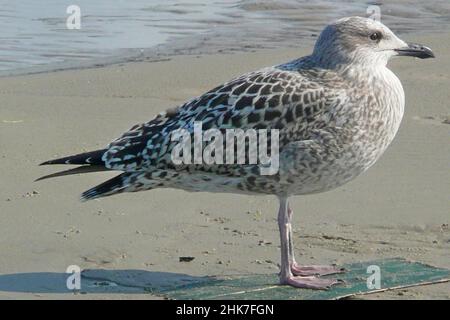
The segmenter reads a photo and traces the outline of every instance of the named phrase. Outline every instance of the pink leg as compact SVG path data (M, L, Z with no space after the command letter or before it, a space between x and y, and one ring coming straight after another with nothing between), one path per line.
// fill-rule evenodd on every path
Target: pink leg
M297 275L293 272L293 266L299 267L295 262L293 254L292 235L291 223L292 213L288 206L287 198L280 198L280 207L278 215L278 221L280 233L281 247L281 262L280 283L293 286L298 288L321 289L323 290L328 289L333 285L342 283L342 281L331 279L324 279L315 276L317 272L310 274L306 276L305 274Z
M293 212L288 204L288 210L289 228L288 233L289 231L289 250L291 258L291 271L293 275L300 276L315 276L315 275L319 276L333 274L341 273L345 272L345 269L338 267L334 265L329 266L327 265L308 265L302 266L297 263L294 256L293 244L292 235L292 230L291 223Z

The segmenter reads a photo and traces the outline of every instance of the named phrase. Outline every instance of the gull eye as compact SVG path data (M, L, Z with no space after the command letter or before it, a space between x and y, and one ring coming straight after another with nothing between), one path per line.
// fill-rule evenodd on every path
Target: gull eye
M377 32L379 31L375 32L370 35L370 39L374 41L378 41L381 40L382 36L381 32Z

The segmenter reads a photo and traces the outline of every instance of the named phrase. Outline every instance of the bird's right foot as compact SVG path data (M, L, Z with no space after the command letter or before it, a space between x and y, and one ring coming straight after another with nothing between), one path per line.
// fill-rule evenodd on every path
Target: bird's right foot
M301 288L321 290L326 290L330 289L333 285L337 285L345 282L343 280L335 279L320 278L316 276L296 276L290 275L285 278L280 280L280 283L284 285L289 285L297 288Z

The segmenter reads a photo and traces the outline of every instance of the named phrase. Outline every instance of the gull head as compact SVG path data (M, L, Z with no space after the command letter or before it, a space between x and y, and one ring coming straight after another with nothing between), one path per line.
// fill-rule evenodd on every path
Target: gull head
M320 65L330 68L349 65L360 65L366 67L386 66L390 58L396 56L411 56L423 59L434 57L434 55L430 48L417 44L407 43L395 35L390 29L380 22L368 18L358 17L350 17L340 19L329 25L323 30L316 43L314 48L313 57Z

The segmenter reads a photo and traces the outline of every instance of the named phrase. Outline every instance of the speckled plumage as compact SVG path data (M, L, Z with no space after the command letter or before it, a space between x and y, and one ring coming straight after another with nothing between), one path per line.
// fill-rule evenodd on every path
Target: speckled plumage
M296 286L321 288L336 283L313 279L296 279L293 275L311 275L312 269L321 274L340 272L330 267L302 269L294 261L290 223L291 212L287 200L289 196L321 192L335 188L353 179L374 164L393 139L399 127L404 112L404 93L400 80L385 66L393 55L411 55L423 58L434 56L429 48L406 44L380 23L366 18L353 17L342 19L326 27L319 38L311 55L282 64L243 75L181 105L160 114L151 121L135 126L109 145L106 149L50 161L45 163L87 164L124 172L120 175L85 192L82 197L86 200L122 192L130 192L160 188L177 188L190 191L226 192L256 194L275 194L280 200L279 222L282 244L282 259L281 282ZM204 130L214 128L222 130L234 128L247 129L279 129L279 171L273 175L261 175L257 164L175 165L171 159L171 151L178 142L171 141L171 132L182 127L193 134L194 121L202 121Z
M246 74L230 81L180 106L162 113L149 122L133 127L121 137L110 144L102 157L107 168L124 171L120 185L105 193L99 193L94 190L84 194L85 199L127 191L136 191L162 187L179 188L190 191L227 192L286 195L304 194L329 190L352 179L372 165L392 140L399 126L403 111L404 99L402 86L396 76L384 66L341 65L333 68L323 65L315 54L286 63ZM174 129L184 128L193 132L193 121L202 121L204 129L215 128L270 129L275 128L280 130L280 170L275 176L259 176L258 165L174 165L171 160L171 152L176 142L170 141L170 134Z

